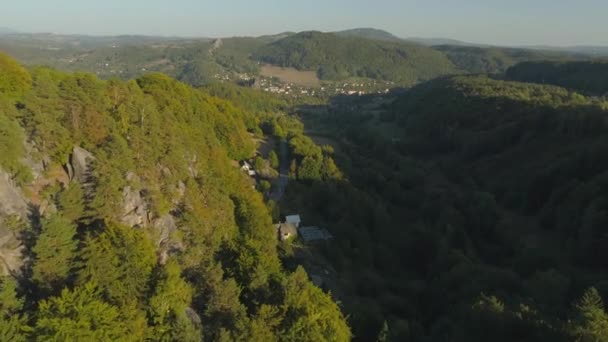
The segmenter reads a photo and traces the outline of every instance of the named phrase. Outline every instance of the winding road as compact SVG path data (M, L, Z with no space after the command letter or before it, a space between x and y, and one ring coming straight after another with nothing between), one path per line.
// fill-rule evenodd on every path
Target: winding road
M289 178L289 167L288 150L287 143L285 139L281 139L279 149L280 166L279 169L279 176L274 185L274 189L270 196L271 199L278 203L284 195L286 186L287 186Z

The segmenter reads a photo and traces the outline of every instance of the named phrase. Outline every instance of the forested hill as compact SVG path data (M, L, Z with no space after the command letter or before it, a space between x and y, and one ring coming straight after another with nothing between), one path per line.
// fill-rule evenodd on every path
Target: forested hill
M392 104L385 96L338 98L326 112L303 113L303 120L338 143L336 161L345 181L327 180L321 177L290 183L289 199L303 214L329 226L336 240L325 252L341 276L355 336L367 341L383 332L389 341L603 341L607 339L608 314L602 300L608 299L607 245L608 162L604 156L608 153L608 101L554 86L502 81L480 76L455 76L424 83L398 96Z
M0 58L0 260L0 341L53 340L96 341L286 341L348 341L351 335L346 320L329 295L312 285L302 268L292 273L284 271L277 255L276 233L269 213L261 197L230 161L252 155L253 147L248 130L258 130L259 119L239 108L245 107L215 97L160 74L150 74L131 81L103 81L84 73L67 74L46 68L25 69L3 54Z
M253 57L267 63L307 70L315 70L321 79L336 80L352 77L364 77L394 81L402 85L410 85L442 75L456 72L456 68L444 54L427 47L410 43L398 43L373 40L350 36L340 36L332 33L310 32L303 32L288 37L262 47L254 53Z
M446 54L449 59L458 69L475 74L502 74L509 68L521 62L534 61L562 61L575 58L586 58L582 55L572 54L548 51L487 46L485 47L445 45L433 46L433 48Z
M369 28L361 28L330 33L312 32L286 33L257 37L237 37L217 39L171 38L127 36L107 37L68 36L48 34L16 34L0 35L0 50L9 53L27 65L45 65L66 71L88 71L105 79L116 77L127 80L152 72L161 72L194 86L201 86L220 80L237 83L260 76L260 62L316 71L323 80L340 82L344 80L361 77L384 81L393 81L399 86L409 87L434 78L451 74L504 73L506 69L520 62L533 61L561 61L589 59L585 53L464 45L456 41L441 41L446 45L428 44L424 41L401 39L385 31Z
M348 37L357 37L375 40L384 41L388 41L399 42L404 40L400 38L387 31L371 28L357 28L341 31L335 32L336 35Z
M506 73L506 77L511 80L556 85L593 95L602 95L608 93L608 61L553 62L546 61L530 62L521 63L510 68Z

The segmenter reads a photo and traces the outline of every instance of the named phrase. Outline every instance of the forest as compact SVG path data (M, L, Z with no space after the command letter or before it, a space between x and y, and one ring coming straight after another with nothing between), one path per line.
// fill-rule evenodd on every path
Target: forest
M152 72L162 72L196 87L212 84L221 79L241 80L241 76L247 79L259 76L259 63L266 63L305 70L315 71L324 82L338 85L347 80L364 78L393 82L398 86L407 88L436 77L457 74L477 74L481 73L502 74L509 68L521 62L559 62L580 61L594 59L592 54L532 49L485 46L464 46L448 45L426 46L415 41L401 39L385 31L368 28L362 28L336 32L288 32L260 37L198 38L142 37L136 36L98 37L24 34L0 35L0 49L28 65L45 65L65 71L84 71L94 73L104 79L115 77L127 80ZM41 45L49 46L49 50L40 50Z
M543 61L520 63L508 69L506 75L507 79L524 82L530 82L555 85L570 89L590 95L604 95L608 93L608 81L605 76L608 69L608 62L604 59L590 61L580 61L558 62Z
M328 227L335 238L322 251L340 273L345 309L350 314L355 340L420 341L608 341L608 317L602 298L608 298L608 275L605 271L606 179L608 166L603 160L608 147L606 119L608 102L605 98L589 97L555 86L502 81L480 76L458 76L427 82L381 106L380 112L366 109L375 98L335 99L330 107L300 113L306 126L321 130L339 144L340 152L334 155L335 167L324 167L318 151L296 136L290 140L297 179L288 186L286 208L300 208L303 216ZM308 165L310 160L319 160L315 169Z
M310 32L302 32L261 47L253 53L253 58L264 62L281 66L293 67L297 69L317 71L319 78L325 80L339 80L351 77L363 77L393 81L405 85L410 85L455 71L453 64L441 53L429 48L410 43L400 43L366 39L350 36L339 36L332 33Z
M9 250L23 253L22 263L12 264L0 279L0 341L21 341L349 341L352 335L346 317L331 296L312 284L304 269L285 270L278 255L276 232L267 205L232 162L252 155L255 147L250 136L260 129L260 119L241 104L211 95L222 89L195 89L162 74L151 74L127 81L113 79L104 81L89 73L65 73L44 67L26 69L5 55L0 55L0 170L18 199L0 204L3 262ZM258 105L258 110L271 117L273 105ZM7 246L7 236L15 238ZM21 208L16 204L29 202Z
M65 72L48 66L25 66L0 53L0 193L11 197L0 204L0 340L23 341L202 341L608 341L608 275L606 268L608 210L607 111L605 63L569 54L504 48L457 46L421 46L372 30L350 30L339 34L315 32L289 33L272 36L195 41L165 41L123 47L89 46L73 55L91 54L65 65L66 55L41 56ZM396 89L380 95L289 98L234 84L234 80L217 82L216 74L256 75L260 62L316 71L322 80L339 83L353 77L392 81ZM297 238L280 244L274 224L286 214L298 212L305 223L327 228L333 239L311 246ZM323 261L331 286L314 286L303 251ZM278 202L273 196L278 176L288 178L284 196ZM238 168L242 160L250 160L257 172L257 183ZM267 156L255 150L260 140L272 142Z

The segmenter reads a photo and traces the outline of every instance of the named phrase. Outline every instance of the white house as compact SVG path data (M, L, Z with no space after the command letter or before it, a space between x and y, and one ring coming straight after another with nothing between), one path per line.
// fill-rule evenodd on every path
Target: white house
M298 228L301 221L301 220L299 215L287 215L286 218L285 222L288 223L295 225Z
M244 171L248 171L253 169L251 165L246 161L242 161L241 164L241 169Z

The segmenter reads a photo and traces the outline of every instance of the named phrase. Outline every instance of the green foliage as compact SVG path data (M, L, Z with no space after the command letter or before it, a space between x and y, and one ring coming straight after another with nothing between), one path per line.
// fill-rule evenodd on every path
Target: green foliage
M608 316L605 311L602 299L598 292L595 288L589 288L584 294L580 300L576 305L577 313L577 325L574 329L574 334L578 341L584 342L591 341L608 341Z
M0 93L10 96L14 96L23 95L26 91L30 89L32 82L30 75L24 68L11 58L0 52Z
M24 184L32 179L31 171L27 167L22 164L21 158L24 158L25 150L24 146L25 140L23 130L15 120L10 118L9 113L14 112L10 108L10 104L3 102L0 97L0 167L11 174L14 179L20 184Z
M67 279L71 273L77 245L77 241L74 238L76 234L76 229L70 220L60 215L55 215L50 218L43 220L40 234L33 249L35 257L32 269L33 274L32 279L37 282L40 287L46 290L61 289L65 284Z
M363 340L375 340L385 320L390 327L389 340L520 341L572 341L574 330L566 320L573 315L568 304L575 288L605 282L603 225L608 222L605 212L607 176L602 154L608 151L604 100L585 96L554 86L508 82L477 76L455 76L422 84L397 97L391 105L371 107L378 99L336 99L326 113L301 113L306 123L339 144L332 159L342 177L324 177L312 172L314 179L290 181L282 206L283 212L297 211L309 221L326 227L335 238L322 252L336 270L345 309L350 314L354 334ZM309 141L294 134L290 142L294 172L318 170L312 161L319 161L332 153L326 149L319 150ZM495 294L479 299L480 292Z
M255 58L268 63L305 70L315 70L321 79L330 80L338 80L350 77L363 77L393 81L401 85L410 86L419 82L455 72L456 68L443 53L419 45L402 42L392 42L363 39L358 37L339 36L332 33L310 32L302 32L285 38L261 48L254 53Z
M4 282L0 297L0 340L112 341L172 340L201 341L201 336L210 340L278 340L281 322L287 314L283 308L282 281L286 276L278 256L276 232L267 206L248 180L230 161L253 155L254 145L248 130L255 132L261 120L271 118L285 134L302 128L296 120L276 115L283 101L273 102L263 95L255 105L245 99L258 97L258 92L236 92L220 87L215 89L229 100L223 100L202 89L195 89L161 74L152 74L127 82L118 80L102 81L89 74L65 74L46 68L35 68L32 72L32 88L10 100L0 99L0 139L6 138L0 166L15 175L19 174L18 163L25 157L46 167L27 193L37 200L46 199L57 205L58 214L48 210L41 215L32 205L28 222L11 218L3 221L9 240L16 234L32 258L25 266L20 284ZM66 165L75 146L83 147L95 157L89 164L85 180L79 184L75 178L63 188L59 186L65 175L59 166ZM339 311L330 315L309 315L301 319L301 324L325 326L347 326ZM314 298L320 306L334 305L329 296L319 291ZM133 227L120 225L130 216L140 220ZM23 144L27 139L32 146L26 153ZM293 302L297 300L296 292L289 299ZM277 205L272 212L278 220Z
M608 83L606 76L608 72L608 62L604 61L578 61L560 62L541 61L537 62L523 62L512 67L507 70L506 77L511 80L525 82L530 82L555 85L581 92L598 95L602 95L608 93Z
M137 341L142 337L131 333L129 325L134 323L122 316L119 308L104 302L94 284L88 283L73 290L64 289L59 297L54 297L40 302L37 314L38 318L34 332L37 341L81 341L85 340L104 341Z
M154 293L150 299L150 312L151 320L154 325L153 339L156 341L200 341L201 337L200 327L195 326L187 315L186 310L190 304L192 299L193 291L191 287L180 275L181 271L179 265L174 261L170 261L160 270L160 274L155 288Z
M262 193L265 193L269 191L271 187L271 185L269 181L265 180L261 180L259 184L259 188Z
M23 308L23 300L17 296L17 281L10 277L4 277L0 283L0 340L7 341L17 341L15 342L27 341L31 328L27 326L27 317L21 315L20 313Z
M286 319L281 322L281 338L285 340L290 340L301 341L305 340L312 341L349 341L351 338L351 333L343 318L341 313L336 304L318 288L309 282L307 274L302 268L298 268L286 281L285 288L285 301Z
M71 183L59 193L58 198L58 207L61 211L63 217L72 222L76 222L83 217L85 213L84 196L84 192L81 185L77 183Z
M82 251L83 266L78 275L78 284L95 283L105 298L112 303L118 305L125 305L131 302L136 301L146 295L151 274L156 261L153 243L140 231L109 222L103 232L98 236L89 236Z
M433 47L437 50L443 52L456 67L462 71L474 74L502 74L514 65L521 62L547 60L558 60L568 58L563 54L554 52L509 48L487 47L476 47L460 46L445 45Z
M277 169L279 168L279 159L277 153L273 150L272 150L269 152L268 159L272 168Z

